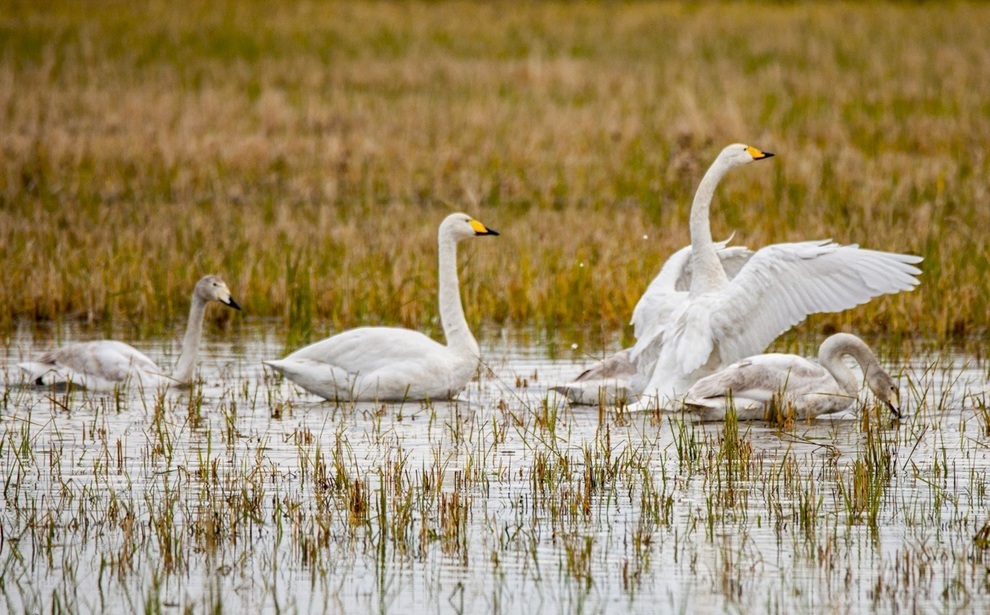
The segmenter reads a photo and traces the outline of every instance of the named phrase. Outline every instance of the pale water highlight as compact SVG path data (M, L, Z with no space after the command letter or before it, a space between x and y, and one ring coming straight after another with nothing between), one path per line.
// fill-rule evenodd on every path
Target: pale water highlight
M260 361L284 354L283 337L253 324L236 336L209 336L202 349L201 385L188 392L127 390L111 395L24 386L14 364L46 348L22 329L5 346L0 401L0 463L3 485L0 573L5 609L11 612L129 612L146 611L451 613L804 612L984 611L990 604L990 413L986 360L950 354L925 356L888 368L900 385L905 418L897 421L869 399L860 413L814 421L695 424L676 414L620 415L590 407L569 407L547 388L571 378L591 361L549 358L552 344L535 336L480 335L487 366L456 402L390 404L325 402L266 372ZM133 344L165 367L175 363L178 345L171 338ZM62 343L93 338L70 328Z

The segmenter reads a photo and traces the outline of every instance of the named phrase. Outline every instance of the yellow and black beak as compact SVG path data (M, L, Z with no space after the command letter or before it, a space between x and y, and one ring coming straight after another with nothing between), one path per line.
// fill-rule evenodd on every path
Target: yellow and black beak
M472 219L469 223L477 236L484 235L491 235L496 236L500 233L493 229L488 228L480 222Z
M762 151L756 148L750 146L746 148L747 153L751 155L754 160L757 160L772 157L775 155L771 152Z

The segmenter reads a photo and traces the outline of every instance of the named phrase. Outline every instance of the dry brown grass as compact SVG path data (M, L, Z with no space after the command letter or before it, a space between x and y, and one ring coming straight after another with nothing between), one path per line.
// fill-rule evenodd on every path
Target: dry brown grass
M866 333L978 340L987 335L990 208L986 143L990 141L990 7L978 5L702 5L288 3L194 2L185 7L162 1L143 3L7 3L0 10L0 255L4 264L0 324L6 328L21 318L157 323L182 317L191 285L205 271L222 274L250 315L280 316L306 334L365 322L428 325L435 320L435 230L448 210L465 209L504 234L465 249L463 292L471 321L618 331L664 257L688 241L685 216L703 170L724 144L742 140L778 153L773 161L732 173L719 191L713 217L714 232L755 248L773 241L826 237L878 249L917 253L926 257L922 288L847 313L813 319L809 329L853 328Z

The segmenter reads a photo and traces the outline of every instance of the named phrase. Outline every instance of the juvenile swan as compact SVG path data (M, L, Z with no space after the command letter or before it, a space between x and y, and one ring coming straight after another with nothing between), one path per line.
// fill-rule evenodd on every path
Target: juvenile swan
M813 313L842 311L864 303L876 296L914 289L920 270L911 265L923 260L917 256L858 249L856 245L845 246L822 240L777 244L764 247L751 256L731 281L720 261L708 222L710 205L718 182L730 169L773 155L739 143L724 148L703 178L696 193L690 214L691 258L692 275L687 291L675 291L668 296L669 304L659 311L650 336L638 339L629 356L638 368L630 387L642 395L631 411L675 404L697 380L743 358L762 352L776 337Z
M818 364L797 355L785 354L762 354L739 361L712 375L701 379L690 388L685 399L686 409L704 420L724 420L727 406L734 404L739 420L760 420L766 417L773 403L798 419L840 412L854 406L859 388L859 380L841 359L845 355L850 355L858 362L864 373L866 383L880 401L886 404L893 414L900 418L899 391L893 380L880 366L874 354L862 340L852 334L840 333L827 338L820 346Z
M296 351L281 360L264 362L304 389L329 400L371 400L390 401L452 398L462 390L474 375L480 363L480 347L468 328L461 303L456 265L456 246L459 241L471 237L499 234L466 214L456 213L447 217L440 226L438 234L439 254L439 303L441 320L447 344L443 345L416 331L387 327L362 327L344 332Z
M162 384L172 386L188 386L193 381L201 337L203 320L207 303L217 301L238 310L242 309L232 297L227 285L218 276L208 275L199 280L193 291L190 312L181 352L173 374L169 376L147 356L125 343L107 340L76 343L50 351L40 356L36 361L19 364L33 383L47 385L66 382L97 391L111 391L116 387L129 381L144 387L156 387Z

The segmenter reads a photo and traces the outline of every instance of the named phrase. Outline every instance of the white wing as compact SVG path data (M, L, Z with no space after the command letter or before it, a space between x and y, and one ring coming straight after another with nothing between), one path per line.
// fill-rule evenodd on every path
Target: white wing
M785 354L766 354L751 357L734 363L714 374L701 379L690 388L687 394L688 400L700 400L725 397L728 392L735 398L742 398L768 402L774 395L786 390L794 394L800 394L831 384L834 388L834 379L825 368L800 356Z
M659 273L654 278L635 306L631 320L636 338L650 337L649 332L656 322L667 318L676 306L683 300L681 294L689 290L692 276L691 257L692 249L690 245L676 251L666 260ZM724 241L715 243L715 248L728 278L732 279L738 273L754 253L746 247L727 247L727 243L732 240L731 236Z
M724 242L720 242L715 244L717 254L728 279L732 279L738 274L753 255L754 251L742 246L726 247ZM686 265L676 287L676 291L687 291L690 289L692 274L692 268L689 250Z
M58 382L71 379L85 382L87 378L111 382L123 382L137 371L159 376L163 375L161 369L147 356L125 343L114 341L96 341L73 344L50 351L40 356L35 362L24 364L24 368L29 374L32 380L42 379L46 382Z
M407 360L427 362L434 358L446 358L449 353L447 347L419 332L401 328L383 327L361 327L340 333L329 338L298 350L285 357L286 361L298 359L304 359L326 363L355 374L365 374L392 367Z
M471 380L480 362L477 356L458 352L418 332L401 328L365 327L347 331L299 350L280 360L264 362L308 391L329 399L379 400L434 399L455 395Z
M661 326L674 307L686 298L686 288L680 288L678 282L686 276L686 271L690 265L691 246L687 246L675 252L666 260L660 271L654 278L635 306L631 320L637 340L656 337L656 326Z
M692 276L691 259L692 247L686 246L672 254L664 264L657 276L653 279L634 309L632 320L637 341L630 353L630 359L635 361L641 372L651 373L664 340L664 333L677 318L689 299L688 291ZM731 281L742 269L754 253L746 247L726 247L731 238L714 245L727 276Z
M592 382L598 380L612 378L628 377L636 374L636 367L629 359L630 349L625 349L614 354L597 363L592 367L586 370L576 377L573 382Z
M922 272L912 265L923 260L917 256L861 249L856 245L839 245L826 240L771 245L758 251L724 290L716 296L710 306L711 341L706 352L694 352L682 365L684 373L690 373L705 363L711 351L718 350L720 362L724 365L761 352L778 336L803 320L810 314L839 312L865 303L876 296L912 290L919 282L916 276Z

